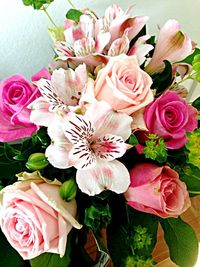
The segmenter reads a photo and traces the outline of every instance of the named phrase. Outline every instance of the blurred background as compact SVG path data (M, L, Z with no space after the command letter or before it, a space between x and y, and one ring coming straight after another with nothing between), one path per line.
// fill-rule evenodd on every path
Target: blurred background
M52 42L47 32L47 27L53 27L44 12L35 10L31 7L27 7L23 5L22 0L0 0L0 80L15 73L20 73L29 78L41 68L47 66L53 56ZM173 18L177 20L181 23L183 31L187 33L200 46L200 0L125 0L115 0L83 0L72 0L73 4L78 8L83 8L88 7L93 10L99 15L103 15L106 7L115 2L125 9L130 5L134 5L134 15L149 15L148 30L150 34L158 34L158 25L162 26L167 19ZM48 9L48 11L58 26L62 25L67 11L70 7L68 0L55 0Z

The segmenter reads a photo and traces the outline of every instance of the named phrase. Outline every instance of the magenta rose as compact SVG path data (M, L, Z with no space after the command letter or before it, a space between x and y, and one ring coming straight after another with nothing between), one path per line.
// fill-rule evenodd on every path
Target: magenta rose
M37 97L38 91L31 83L22 76L17 74L7 78L0 82L0 122L1 126L0 133L0 142L7 142L22 138L28 137L32 135L37 129L37 128L34 124L30 122L30 110L26 107Z
M150 88L152 84L152 80L150 76L139 67L136 56L128 56L124 54L114 57L110 57L108 64L99 71L95 83L94 94L96 99L100 101L101 100L108 102L113 109L118 111L123 112L129 115L137 111L146 106L153 101L153 94Z
M148 129L150 133L155 133L162 137L166 141L167 148L172 149L178 149L184 146L187 140L186 132L192 132L197 126L197 110L193 107L184 101L176 92L172 91L168 91L158 98L152 103L147 106L145 110L145 121Z
M58 254L62 257L65 253L68 233L69 233L73 226L80 229L81 225L75 220L76 212L76 204L75 200L66 203L59 195L60 182L56 180L53 182L42 177L36 172L32 173L23 173L20 181L3 189L0 195L0 223L1 229L9 242L25 260L34 258L45 252L49 252Z
M167 166L158 166L154 164L144 163L140 163L135 166L130 172L131 183L126 193L125 192L125 197L129 205L135 209L140 211L157 215L164 218L169 217L177 217L187 209L190 205L190 200L188 192L185 184L179 180L179 176L178 173Z

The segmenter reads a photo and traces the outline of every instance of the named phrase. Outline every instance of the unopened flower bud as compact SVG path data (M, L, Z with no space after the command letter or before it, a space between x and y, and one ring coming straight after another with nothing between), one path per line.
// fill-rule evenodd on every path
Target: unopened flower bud
M44 153L34 153L30 155L26 164L26 166L29 170L33 171L37 170L41 170L45 168L49 163L47 159L46 158Z
M60 190L59 192L61 197L66 201L70 201L75 198L77 190L77 186L75 180L72 178L66 181L61 185Z

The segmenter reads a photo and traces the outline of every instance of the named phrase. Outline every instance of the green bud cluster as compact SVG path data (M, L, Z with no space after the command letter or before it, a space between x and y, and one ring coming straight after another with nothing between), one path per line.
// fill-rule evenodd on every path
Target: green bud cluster
M133 255L135 256L131 256L127 257L125 264L125 267L150 267L154 266L154 260L153 262L152 258L148 258L146 259L137 255Z
M145 144L146 144L146 146L143 150L144 153L146 158L150 158L150 159L158 161L160 163L162 163L166 161L167 157L167 152L166 145L163 139L158 136L155 134L149 134L148 137L148 139Z
M149 248L147 247L151 245L151 243L152 239L150 234L148 232L146 227L141 227L143 226L139 225L134 228L135 232L135 235L134 233L132 240L133 238L133 248L136 249L140 250L144 248Z
M199 82L200 82L200 54L197 54L194 58L192 64L193 69L195 72L195 77L194 79Z
M189 151L188 158L188 163L190 163L195 166L199 168L200 168L200 129L197 129L191 133L187 133L187 136L189 140L185 145L188 151Z

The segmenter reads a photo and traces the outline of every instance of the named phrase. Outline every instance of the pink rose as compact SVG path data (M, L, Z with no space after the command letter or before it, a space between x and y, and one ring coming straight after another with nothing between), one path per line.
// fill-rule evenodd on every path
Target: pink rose
M7 142L22 138L28 137L32 135L37 129L37 128L34 124L30 122L30 111L27 107L29 103L33 101L36 98L38 91L35 87L31 85L29 81L22 76L17 74L7 78L0 82L0 122L1 126L0 133L0 142Z
M167 148L174 149L178 149L184 146L187 140L186 132L192 132L197 126L197 110L193 107L185 102L176 92L171 91L167 91L167 92L158 98L145 109L145 119L146 125L150 133L155 133L162 137L165 141L167 145Z
M150 88L152 83L151 77L139 67L136 56L128 56L122 53L122 55L110 58L110 59L107 65L99 71L95 83L94 93L97 100L103 100L109 103L112 107L115 110L127 113L129 115L138 110L144 107L153 101L153 94Z
M131 183L125 195L126 200L130 206L137 210L157 215L164 218L169 217L176 217L185 211L190 205L190 199L187 190L186 185L180 181L178 173L167 166L158 166L154 164L144 163L137 164L130 172Z
M59 195L60 182L56 180L53 182L42 177L36 172L33 173L24 173L22 177L20 177L22 181L16 183L3 189L0 196L0 224L2 231L11 245L13 246L24 259L31 259L45 252L57 253L62 257L65 253L68 234L72 228L72 225L77 228L81 227L74 217L76 214L76 204L75 200L66 203Z

